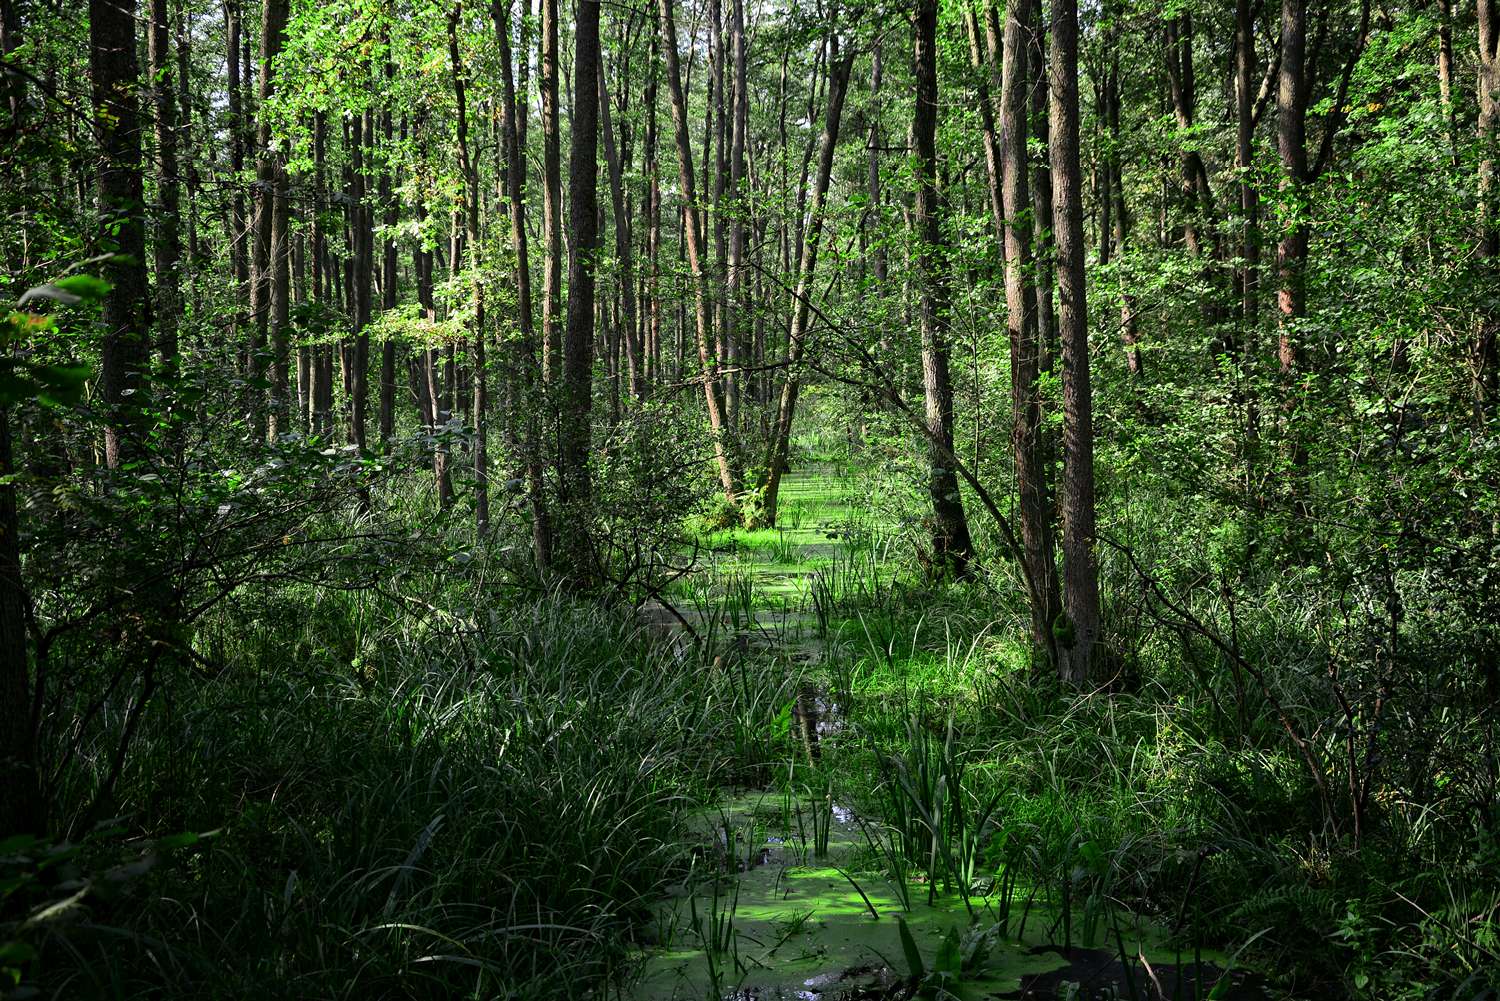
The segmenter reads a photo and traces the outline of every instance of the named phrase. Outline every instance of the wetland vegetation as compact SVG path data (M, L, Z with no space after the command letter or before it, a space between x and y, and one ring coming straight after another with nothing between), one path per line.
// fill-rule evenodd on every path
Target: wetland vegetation
M1500 967L1500 0L610 0L0 0L0 758L0 999L505 999L509 1001L1116 1001L1495 1001Z

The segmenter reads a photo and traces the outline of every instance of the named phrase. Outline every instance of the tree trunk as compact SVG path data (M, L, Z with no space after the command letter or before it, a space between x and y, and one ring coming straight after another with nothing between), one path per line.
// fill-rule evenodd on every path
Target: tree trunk
M569 169L570 244L569 291L563 365L563 390L560 411L560 501L570 528L565 539L567 569L576 583L585 584L592 578L589 529L592 380L595 321L595 281L598 247L597 167L600 85L600 0L578 0L575 31L574 92Z
M1034 649L1052 665L1057 663L1052 629L1060 608L1052 518L1046 464L1050 450L1045 447L1041 419L1041 337L1036 321L1037 292L1032 263L1033 230L1027 145L1028 56L1026 52L1031 0L1013 0L1007 9L1003 43L993 3L986 6L986 34L990 63L1001 67L1001 115L998 157L999 179L992 178L991 186L1001 188L998 224L1003 229L1006 291L1012 378L1012 440L1026 578L1028 584Z
M608 173L614 222L615 245L622 312L621 335L624 339L627 357L629 393L638 400L644 399L644 387L642 350L636 326L637 308L635 293L631 219L627 207L623 165L615 140L605 76L601 70L598 74L599 87L598 101L600 110L604 150Z
M542 221L544 245L542 312L542 374L544 382L549 388L559 379L562 349L559 319L562 275L562 195L560 159L559 82L558 0L542 0L541 71L540 85L543 138L543 176Z
M539 574L545 575L551 567L552 535L545 496L545 479L538 440L539 429L534 406L537 343L533 315L528 241L525 222L526 201L525 196L526 163L521 138L521 119L512 64L513 54L509 35L510 13L508 0L492 0L492 15L501 57L502 87L502 140L505 146L507 195L512 251L514 255L519 335L515 356L521 390L521 413L516 418L521 425L523 462L532 517L534 556ZM521 63L527 63L524 43L519 48Z
M19 524L14 482L14 470L9 407L0 407L0 540L0 831L6 835L43 834L46 820L36 760L34 706L38 702L33 686L41 683L33 678L29 666L25 616L26 595L21 570L18 542Z
M367 147L366 138L372 131L369 112L353 117L350 150L352 164L349 214L352 240L351 283L350 297L353 316L353 341L349 355L349 387L352 443L363 453L367 452L368 356L373 260L372 212L368 203L364 168Z
M659 0L661 43L667 74L679 165L679 177L683 207L683 234L694 290L696 332L703 384L721 485L726 499L732 505L739 501L739 468L730 451L718 364L710 345L710 298L704 266L703 228L700 222L693 161L688 129L686 100L683 89L672 0Z
M1478 0L1479 40L1480 51L1478 136L1480 149L1479 181L1480 199L1480 248L1487 286L1493 290L1500 282L1500 166L1497 144L1500 140L1500 7L1495 0ZM1493 415L1500 400L1500 314L1491 306L1481 311L1473 351L1473 393L1476 412L1482 419Z
M381 110L381 130L384 142L378 197L383 209L385 234L382 245L381 289L383 310L395 309L398 302L398 250L395 233L399 220L399 200L393 196L393 180L390 164L395 155L392 111L388 106ZM396 357L397 343L387 336L382 340L378 420L378 432L383 449L389 450L395 431ZM395 76L395 65L387 59L383 70L388 90Z
M830 183L845 96L854 57L853 50L840 59L838 34L830 35L829 88L817 173L813 188L807 232L799 263L786 358L786 370L767 462L767 477L764 493L762 519L765 526L774 527L776 523L780 481L786 470L792 426L800 389L800 365L805 347L804 341L810 315L810 301L822 235L825 204Z
M271 347L271 381L268 433L272 438L288 429L290 392L288 325L290 280L287 176L279 154L272 150L271 116L263 110L257 128L256 240L252 292L252 310L256 322L254 347L260 351L268 342ZM262 11L258 104L264 110L275 93L275 76L288 16L288 0L265 0ZM253 363L258 374L262 364L258 357Z
M937 0L918 0L914 41L914 66L916 93L913 127L918 187L914 215L918 242L917 267L920 290L920 325L929 472L928 487L933 507L931 539L933 569L967 578L973 553L957 477L950 458L953 448L953 393L950 380L947 338L949 299L946 252L941 228L937 173L936 134L938 110L937 63Z
M169 16L167 0L151 0L148 53L155 118L157 193L158 201L153 249L156 275L155 313L158 324L158 349L165 364L175 366L178 350L178 322L181 310L180 282L181 258L181 221L179 171L177 157L177 95L174 83L174 67L169 48Z
M96 182L104 245L115 255L100 270L112 287L104 302L102 313L103 339L99 388L106 411L105 462L116 469L124 458L139 451L139 442L131 440L144 400L151 323L143 220L141 214L144 197L138 92L140 83L136 53L135 17L131 9L113 0L89 0L90 74L96 133L101 148Z
M1092 405L1086 303L1079 126L1077 0L1053 0L1050 61L1051 83L1050 138L1059 298L1058 329L1061 348L1065 461L1060 493L1064 564L1063 603L1065 621L1056 629L1060 673L1067 681L1080 686L1093 681L1101 620L1095 541L1095 514Z

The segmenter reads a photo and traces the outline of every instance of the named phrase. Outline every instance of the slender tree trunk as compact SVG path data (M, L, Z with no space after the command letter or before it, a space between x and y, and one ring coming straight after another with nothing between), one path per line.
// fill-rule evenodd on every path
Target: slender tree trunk
M229 140L233 195L231 215L231 230L228 234L233 274L238 288L235 333L239 333L244 320L242 310L249 297L249 230L243 184L246 127L242 96L241 37L242 31L241 0L229 0L225 5L226 27L226 82L228 119L226 125Z
M696 331L703 384L721 484L726 500L731 504L737 504L739 491L739 470L730 450L718 363L711 349L710 297L704 266L703 227L699 221L694 168L688 129L686 99L683 91L672 0L659 0L661 43L671 101L679 165L679 178L683 203L683 234L694 290Z
M44 833L46 819L36 758L35 727L32 712L39 678L34 678L30 669L25 621L26 594L21 570L19 547L19 523L14 482L14 469L9 407L0 407L0 530L0 829L7 835ZM19 118L21 108L15 107L11 113Z
M271 116L263 111L259 117L256 142L257 158L255 273L252 288L252 310L256 320L255 348L271 345L271 382L268 433L272 438L288 429L290 391L288 326L290 279L287 175L279 154L272 149ZM259 76L259 106L264 110L273 97L288 14L287 0L267 0L263 3ZM262 364L257 358L254 364L258 373Z
M1253 179L1255 114L1255 25L1251 0L1236 0L1235 92L1236 96L1236 168L1239 174L1239 196L1242 225L1239 275L1242 368L1245 379L1253 372L1259 352L1259 288L1260 250L1258 190ZM1255 459L1258 436L1258 401L1252 385L1245 388L1244 484L1247 496L1254 504Z
M542 308L542 379L549 387L559 379L562 354L560 316L563 250L562 241L562 198L560 144L558 5L558 0L542 0L541 65L541 112L543 135L543 177L542 220L544 243Z
M113 0L89 0L90 74L99 155L97 194L105 247L115 255L102 268L103 277L112 284L102 310L103 344L101 353L100 394L108 415L105 431L105 462L112 469L139 448L132 438L145 399L144 378L149 362L151 320L147 277L143 212L142 140L138 98L140 83L136 51L135 17L131 9Z
M384 142L378 196L384 215L385 234L382 243L381 288L383 310L394 310L398 302L398 250L395 233L399 220L399 202L393 195L393 182L391 162L395 155L393 117L388 105L380 111L381 131ZM396 362L397 343L386 336L382 341L378 414L378 433L383 448L388 450L395 435ZM388 59L383 70L388 89L395 77L395 65Z
M348 384L350 397L351 441L363 453L367 451L368 360L373 262L373 215L368 202L364 167L368 148L367 138L373 131L370 113L353 117L350 150L352 172L350 216L353 258L351 262L351 301L353 316L353 343L350 351Z
M1088 684L1094 677L1101 619L1095 540L1095 506L1092 403L1086 305L1079 125L1077 0L1054 0L1052 7L1050 136L1059 296L1058 326L1061 349L1065 461L1060 493L1064 564L1063 603L1066 621L1058 638L1059 667L1064 678L1076 685Z
M153 248L156 277L155 313L158 322L157 345L164 363L175 367L178 350L178 322L181 311L180 274L182 265L179 167L177 157L177 95L173 77L174 67L169 48L169 16L167 0L150 0L151 15L148 36L148 53L155 121L157 190L158 200Z
M1495 0L1477 0L1479 28L1479 103L1478 134L1480 150L1479 170L1481 254L1488 287L1500 287L1500 166L1500 153L1496 150L1500 142L1500 7ZM1481 312L1474 344L1473 377L1475 409L1482 419L1493 415L1500 400L1500 311L1491 306Z
M838 35L833 32L828 41L830 51L828 95L816 177L813 188L807 232L799 263L786 360L786 370L766 465L767 470L762 517L765 527L776 525L780 482L786 470L793 422L800 389L800 364L804 353L813 283L821 243L826 199L830 184L842 113L854 56L853 50L840 59Z
M730 24L730 58L733 83L730 137L728 155L728 178L727 201L729 210L724 331L731 365L743 369L747 363L745 340L745 268L748 201L745 190L747 133L748 129L748 84L744 0L732 0ZM741 399L748 394L752 379L746 374L736 374L731 383L735 391L728 408L731 426L740 427L738 412ZM720 200L720 225L723 226L724 203ZM721 122L721 150L723 128Z
M1061 610L1054 550L1052 507L1045 464L1050 455L1043 438L1040 385L1042 342L1036 319L1037 292L1032 258L1033 230L1028 155L1027 48L1031 0L1013 0L1007 7L1003 43L994 4L986 5L986 37L991 67L1000 66L1001 120L997 154L999 179L992 177L991 188L1001 188L997 224L1002 229L1005 248L1005 278L1012 378L1012 440L1026 578L1028 583L1034 648L1049 664L1056 665L1053 625Z
M487 425L488 393L484 338L485 312L481 273L483 265L479 207L480 193L477 164L470 150L465 78L458 38L458 26L463 18L463 0L457 0L448 20L448 42L457 118L457 151L463 187L464 232L471 274L473 322L471 361L472 394L471 417L475 428L472 450L476 533L483 538L489 532ZM459 250L455 245L452 263L454 273L459 274Z
M532 299L528 240L525 221L526 202L525 193L526 164L521 139L521 119L512 64L513 54L509 35L510 9L508 0L492 0L492 15L501 57L502 87L502 139L505 149L506 164L505 175L512 251L514 255L519 335L515 355L521 389L521 408L515 418L521 426L523 460L532 519L534 555L539 574L548 574L552 560L552 532L545 496L545 479L538 440L539 428L534 406L537 351ZM526 45L519 46L520 62L526 63Z
M597 169L600 91L600 0L578 0L575 30L574 91L569 172L570 243L569 292L563 364L560 441L560 501L571 528L565 539L567 569L576 583L585 584L593 577L589 544L590 467L593 357L595 325L595 279L598 249Z
M622 312L621 335L624 339L627 358L629 392L637 400L644 399L644 385L642 351L636 326L637 308L635 289L631 219L627 207L623 165L616 145L605 76L602 70L599 74L599 103L604 150L608 173L614 222L615 245Z
M920 288L920 327L926 421L928 425L928 488L933 507L931 531L933 568L962 577L969 576L973 551L956 473L949 458L954 448L953 421L953 393L950 379L947 337L949 300L946 249L941 228L937 173L936 134L938 110L937 61L937 0L918 0L914 49L916 92L913 132L918 187L914 215L918 242L917 265Z

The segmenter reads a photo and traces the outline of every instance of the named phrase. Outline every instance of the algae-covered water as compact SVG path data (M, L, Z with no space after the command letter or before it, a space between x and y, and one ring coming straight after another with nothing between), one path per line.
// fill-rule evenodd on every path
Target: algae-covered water
M699 819L706 848L689 881L658 906L650 935L657 944L642 955L641 974L628 995L638 1001L721 998L762 1001L943 996L958 998L1254 998L1263 993L1245 973L1224 974L1229 962L1219 953L1181 956L1161 930L1119 911L1076 929L1072 948L1058 942L1061 911L1034 887L981 885L969 894L930 894L925 882L909 881L905 903L887 877L860 867L867 844L862 819L837 806L824 817L830 826L825 857L819 857L810 817L817 803L791 803L779 793L740 794Z
M698 845L690 875L656 905L627 995L637 1001L700 999L825 1001L908 997L991 998L1068 998L1252 999L1265 995L1261 985L1219 954L1203 951L1182 955L1163 930L1106 901L1063 907L1056 894L1001 873L988 873L962 894L949 885L940 893L909 871L895 884L873 843L881 837L880 818L862 817L827 796L795 796L780 790L740 790L694 818L691 835ZM822 659L830 581L843 559L866 558L877 577L880 571L869 544L870 506L825 463L792 473L783 485L782 528L757 532L724 532L709 540L720 554L707 574L686 591L695 603L688 611L700 630L738 638L739 649L775 657L804 672ZM841 738L839 710L803 677L795 706L808 758L815 756L818 736Z

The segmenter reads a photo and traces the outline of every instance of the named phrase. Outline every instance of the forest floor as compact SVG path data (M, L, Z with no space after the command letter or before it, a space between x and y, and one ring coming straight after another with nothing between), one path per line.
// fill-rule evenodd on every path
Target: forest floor
M674 596L701 641L725 650L719 668L732 671L736 658L766 658L784 665L796 695L775 717L791 749L784 771L757 788L725 788L720 802L691 816L688 835L695 844L690 870L655 907L650 925L641 932L640 974L626 995L638 1001L723 998L745 1001L929 997L984 998L1262 998L1264 984L1220 953L1175 942L1162 926L1108 900L1073 901L1025 875L1026 865L1000 863L1006 834L994 811L999 797L978 795L956 756L951 714L942 742L920 729L897 737L895 755L879 751L881 727L894 709L941 732L942 692L927 684L915 638L905 658L886 637L884 659L858 656L882 645L873 606L898 593L882 539L885 533L859 483L832 463L819 460L791 473L782 487L780 528L757 531L724 530L703 539L713 555L704 571L680 583Z

